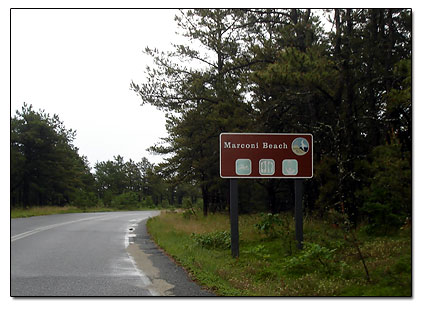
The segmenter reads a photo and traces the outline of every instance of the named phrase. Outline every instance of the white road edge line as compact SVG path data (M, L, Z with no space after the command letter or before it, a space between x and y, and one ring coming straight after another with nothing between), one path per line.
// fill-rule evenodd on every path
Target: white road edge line
M109 215L101 215L103 216L98 216L81 219L72 221L45 226L41 227L22 233L16 235L11 237L11 242L24 238L37 233L40 232L50 229L61 226L74 223L79 222L96 219L107 217Z

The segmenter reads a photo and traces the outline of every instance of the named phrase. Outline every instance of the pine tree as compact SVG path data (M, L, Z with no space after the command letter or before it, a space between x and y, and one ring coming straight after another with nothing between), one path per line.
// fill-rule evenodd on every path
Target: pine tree
M57 115L51 116L42 110L38 112L34 111L32 105L23 104L22 111L17 111L16 115L11 120L11 202L12 206L53 205L63 205L71 202L79 190L88 191L92 190L93 181L86 158L79 156L77 148L72 144L77 132L66 128Z

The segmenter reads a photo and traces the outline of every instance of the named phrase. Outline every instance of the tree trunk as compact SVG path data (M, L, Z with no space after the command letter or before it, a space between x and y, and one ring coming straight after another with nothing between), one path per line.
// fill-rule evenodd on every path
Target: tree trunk
M24 175L23 180L23 198L22 196L23 207L26 209L29 205L29 186L28 179L26 175Z
M203 201L203 215L206 216L208 215L209 203L209 195L208 188L204 185L200 187L202 188L201 189Z

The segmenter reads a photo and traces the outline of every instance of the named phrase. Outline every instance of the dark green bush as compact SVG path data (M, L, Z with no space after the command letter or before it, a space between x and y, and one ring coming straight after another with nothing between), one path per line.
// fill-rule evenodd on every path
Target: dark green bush
M376 147L372 153L372 160L369 173L370 177L368 184L358 195L364 202L362 208L362 212L368 223L367 230L369 233L382 234L395 231L404 225L405 221L411 217L411 207L412 203L411 190L412 184L409 154L401 152L400 145L394 143L390 145L380 146Z
M92 192L88 192L80 189L75 192L74 197L71 204L81 209L85 209L96 206L98 202L98 199L96 194Z
M141 202L141 206L144 208L154 208L155 206L154 202L151 196L146 196L146 198L145 196Z
M254 225L254 226L259 232L264 234L268 238L272 239L280 236L287 237L289 236L291 231L290 227L290 223L289 219L281 214L261 213L261 221Z
M267 238L274 238L280 235L280 229L282 225L282 219L280 215L278 214L266 213L268 214L262 213L261 216L261 221L253 226L261 233L265 234Z
M132 192L128 192L124 193L114 197L111 201L111 207L114 208L124 210L131 209L135 209L139 207L138 199L138 195L136 193Z

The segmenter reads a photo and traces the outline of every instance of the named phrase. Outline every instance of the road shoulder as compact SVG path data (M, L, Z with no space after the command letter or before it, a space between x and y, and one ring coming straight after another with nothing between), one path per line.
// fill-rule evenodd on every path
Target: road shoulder
M135 236L131 238L129 246L127 248L128 253L134 261L138 269L146 275L151 281L150 289L151 289L161 296L209 296L216 296L210 292L203 289L197 284L191 280L185 270L173 262L151 239L146 228L146 220L139 223L134 232Z

